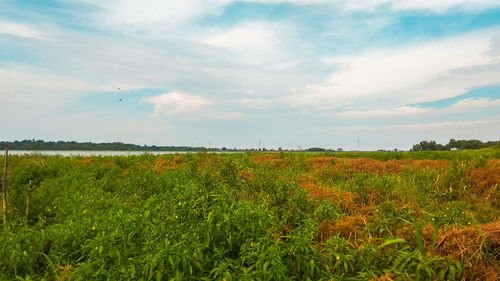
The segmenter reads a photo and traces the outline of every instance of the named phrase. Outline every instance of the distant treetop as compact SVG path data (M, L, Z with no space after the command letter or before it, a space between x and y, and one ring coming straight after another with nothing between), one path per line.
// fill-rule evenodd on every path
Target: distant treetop
M413 145L411 151L443 151L455 149L463 150L464 149L480 149L489 147L500 146L500 141L491 141L483 142L479 140L460 140L450 139L449 143L445 145L439 144L434 141L422 141L418 144Z
M153 146L143 145L127 144L119 142L107 143L78 142L72 141L56 141L58 142L38 140L32 139L34 140L27 140L8 142L10 150L57 150L66 151L70 150L93 151L197 151L203 148L198 147L176 146L161 146L151 145Z

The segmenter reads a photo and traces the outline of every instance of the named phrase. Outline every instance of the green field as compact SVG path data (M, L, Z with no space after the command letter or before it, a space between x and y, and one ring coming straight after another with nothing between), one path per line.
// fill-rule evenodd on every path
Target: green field
M118 157L52 157L37 155L9 157L9 201L8 224L0 229L0 280L360 280L498 280L500 270L500 149L487 149L476 151L436 152L318 153L246 153L220 154L204 153L160 156L149 155ZM31 181L30 206L26 217L26 199Z

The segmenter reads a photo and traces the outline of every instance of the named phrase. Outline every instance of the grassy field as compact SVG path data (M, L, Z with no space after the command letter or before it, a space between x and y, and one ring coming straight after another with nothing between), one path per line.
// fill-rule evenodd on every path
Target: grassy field
M158 156L149 155L120 157L51 157L39 155L9 157L9 223L0 230L0 280L317 280L498 280L500 270L500 149L487 149L479 151L436 152L318 153L258 153L214 154L206 153ZM30 209L26 217L26 199L31 180Z

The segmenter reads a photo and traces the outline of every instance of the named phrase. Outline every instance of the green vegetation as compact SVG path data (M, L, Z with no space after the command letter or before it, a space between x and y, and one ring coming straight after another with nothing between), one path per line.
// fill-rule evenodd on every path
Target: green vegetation
M8 142L10 150L31 150L35 151L44 150L57 150L66 151L70 150L93 151L198 151L204 148L199 147L177 146L153 146L129 144L125 144L120 142L106 143L95 143L87 142L81 143L73 141L59 141L55 142L51 141L35 140L27 140Z
M9 223L0 230L0 280L372 280L496 280L500 269L500 189L500 150L491 148L477 151L434 152L312 153L254 153L220 154L205 153L159 156L147 155L121 157L51 157L38 154L9 157ZM31 181L31 200L29 214L26 218L26 194Z
M48 150L55 150L66 151L70 150L83 151L193 151L197 152L202 151L255 151L255 149L229 149L225 147L219 148L192 147L186 146L166 146L126 144L120 142L108 143L95 143L87 142L81 143L73 141L56 141L58 142L38 140L27 140L8 142L0 142L1 143L8 143L11 150L29 150L33 151ZM418 144L413 145L411 151L448 151L452 149L465 150L492 148L500 149L500 141L491 141L483 142L479 140L457 140L451 139L447 145L438 144L434 141L422 141ZM306 152L341 152L343 149L327 149L319 147L306 148ZM264 147L261 151L267 151ZM283 151L280 147L278 150Z
M418 144L413 145L412 151L445 151L453 149L461 149L459 150L468 149L481 149L485 148L492 147L500 148L500 141L491 141L483 142L479 140L460 140L450 139L449 143L445 145L439 144L434 141L422 141Z

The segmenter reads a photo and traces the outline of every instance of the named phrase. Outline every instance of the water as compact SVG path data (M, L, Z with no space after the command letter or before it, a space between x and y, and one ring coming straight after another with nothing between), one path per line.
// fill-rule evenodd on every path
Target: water
M75 156L128 156L141 155L146 153L155 155L174 154L197 153L193 151L50 151L18 150L9 150L9 155L27 155L35 153L40 154L52 156L62 156L66 157Z

